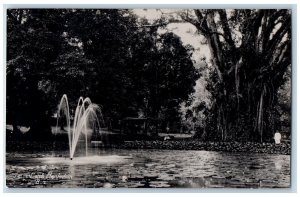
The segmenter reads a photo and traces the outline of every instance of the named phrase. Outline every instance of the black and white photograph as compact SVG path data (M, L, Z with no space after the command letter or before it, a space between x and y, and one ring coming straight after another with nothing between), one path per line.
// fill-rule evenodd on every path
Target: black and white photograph
M151 188L190 188L205 189L218 188L285 189L291 187L292 111L292 41L292 18L294 10L285 8L279 9L231 9L227 8L203 9L199 6L194 8L85 8L9 8L5 10L6 31L5 100L5 185L9 188L100 188Z

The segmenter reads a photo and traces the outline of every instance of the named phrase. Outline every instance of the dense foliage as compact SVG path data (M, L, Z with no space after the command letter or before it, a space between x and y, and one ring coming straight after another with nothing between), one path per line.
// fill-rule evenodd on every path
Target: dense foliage
M149 22L144 18L139 18L130 10L102 9L12 9L7 11L7 123L13 125L15 131L18 124L30 127L34 136L44 136L42 131L50 131L51 117L55 114L60 97L64 94L68 95L73 110L80 96L90 97L94 103L100 104L107 124L111 129L120 128L120 120L129 117L146 117L155 120L158 131L179 131L183 119L186 126L184 129L197 131L196 136L206 140L217 140L228 141L232 140L269 141L276 131L290 130L291 48L291 10L177 10L168 14L163 12L160 19ZM159 31L171 23L191 23L197 28L197 35L201 35L203 44L208 46L211 57L202 57L200 69L196 69L192 59L193 47L183 45L181 38L170 31ZM199 80L200 72L202 76Z
M43 131L49 131L51 123L51 116L56 112L59 101L63 94L68 94L72 110L80 96L90 97L93 102L100 105L107 122L114 127L118 127L121 120L126 117L150 117L158 121L161 129L170 124L175 124L180 120L179 104L184 101L193 90L195 82L199 75L190 57L193 49L189 47L184 47L179 37L172 33L158 34L157 29L162 25L150 24L145 20L138 22L136 16L129 10L121 10L109 9L101 10L85 9L81 10L47 9L12 9L7 11L7 123L12 124L17 131L17 125L24 125L31 128L31 132L41 134L36 136L46 136Z

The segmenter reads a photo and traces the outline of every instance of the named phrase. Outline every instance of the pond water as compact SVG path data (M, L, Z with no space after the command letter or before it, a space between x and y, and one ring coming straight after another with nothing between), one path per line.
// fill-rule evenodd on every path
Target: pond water
M30 153L8 152L6 156L6 183L8 187L66 188L147 188L167 188L172 187L183 188L265 188L285 188L290 187L290 155L283 155L248 153L240 153L205 151L163 150L132 150L112 149L99 152L97 154L86 157L75 157L72 161L68 158L62 157L68 153L62 152L54 155L53 152L48 152Z

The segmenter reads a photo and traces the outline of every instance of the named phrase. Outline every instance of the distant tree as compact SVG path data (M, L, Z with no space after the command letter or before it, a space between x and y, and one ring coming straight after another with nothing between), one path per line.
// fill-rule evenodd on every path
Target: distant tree
M191 94L189 100L182 103L181 106L182 120L183 124L187 127L187 131L191 131L196 132L194 137L200 137L198 138L206 139L206 135L207 135L206 131L208 114L210 110L211 106L211 100L212 100L210 92L206 89L207 84L208 76L204 76L204 70L201 69L209 70L206 63L205 66L201 68L200 72L202 73L202 76L198 79L194 88L195 90L193 94Z
M284 132L288 134L288 136L291 131L291 67L290 65L287 71L284 76L284 82L280 87L278 90L278 104L274 107L276 107L276 115L277 120L281 120L276 122L276 129L280 132Z
M155 42L158 47L153 55L147 64L145 76L149 94L147 98L148 102L150 116L161 119L162 129L169 128L176 131L178 128L178 124L180 121L180 115L179 111L181 102L188 100L190 94L194 91L195 81L199 78L199 74L195 68L191 58L194 49L190 46L184 47L179 37L172 33L167 33L159 36Z

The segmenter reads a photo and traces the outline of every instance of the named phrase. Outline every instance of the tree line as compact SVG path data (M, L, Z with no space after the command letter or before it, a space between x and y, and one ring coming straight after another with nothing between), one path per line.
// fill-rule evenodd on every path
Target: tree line
M186 99L192 91L199 74L195 68L191 59L193 48L183 46L179 37L172 33L158 34L157 29L162 25L150 24L145 20L138 22L136 17L131 10L124 10L108 9L102 10L84 9L80 10L46 9L31 9L27 10L15 9L8 10L7 23L7 117L9 122L14 125L27 125L38 132L49 127L49 117L55 113L60 97L64 94L68 95L70 102L70 109L74 109L80 96L90 97L94 103L99 104L105 117L110 121L112 125L118 126L120 120L126 117L150 117L159 121L160 125L164 125L181 121L178 113L179 103Z
M192 117L196 122L198 111L203 114L201 127L196 128L197 136L204 140L234 140L243 139L259 141L269 140L282 123L280 119L284 112L289 119L289 103L283 105L279 90L289 78L287 74L291 65L291 10L180 10L175 15L163 14L161 18L150 23L145 19L138 18L131 10L108 9L9 9L7 15L7 124L30 126L32 131L42 136L41 132L50 129L51 122L50 118L56 111L60 97L64 94L68 95L72 110L80 96L90 97L94 103L101 105L103 114L116 128L124 117L149 117L158 121L162 132L168 127L179 128L179 124L185 124L185 119L181 117L180 106L184 101L189 105L196 82L202 75L203 69L209 70L209 75L206 79L205 87L210 93L210 106L205 105L201 102L187 113L186 119ZM180 38L172 32L159 33L158 29L175 22L189 23L193 24L208 46L212 57L203 61L207 67L197 70L191 57L194 50L192 46L184 46Z

